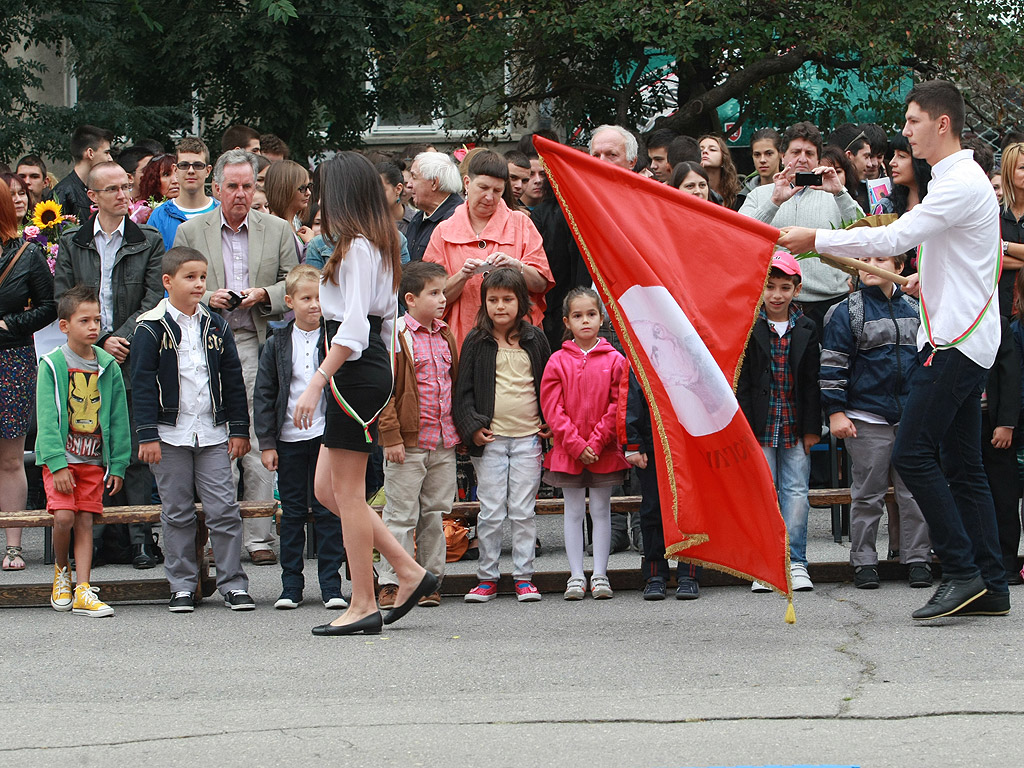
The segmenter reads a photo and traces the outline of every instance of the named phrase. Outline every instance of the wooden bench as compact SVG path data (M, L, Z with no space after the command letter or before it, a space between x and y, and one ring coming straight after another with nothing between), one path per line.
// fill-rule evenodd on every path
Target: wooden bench
M92 585L100 587L103 599L107 602L117 602L148 600L164 600L170 597L170 588L165 578L112 581L93 580ZM0 607L31 606L44 606L49 604L52 585L48 583L20 584L0 583ZM200 569L200 585L197 600L212 595L216 589L216 581L210 571L210 564L206 554L207 530L201 504L196 504L197 514L196 551ZM103 510L102 524L135 523L159 523L161 509L159 505L110 507ZM0 528L29 528L52 527L52 515L45 511L34 510L0 513ZM277 504L274 500L254 502L240 502L241 517L246 518L271 517L276 513Z

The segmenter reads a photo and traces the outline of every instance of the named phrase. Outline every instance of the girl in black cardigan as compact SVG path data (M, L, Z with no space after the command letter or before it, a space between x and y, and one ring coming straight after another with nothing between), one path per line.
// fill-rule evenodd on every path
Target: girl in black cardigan
M536 534L535 499L541 477L542 441L550 435L540 411L540 381L551 350L542 331L524 320L531 306L526 283L515 269L499 268L487 275L481 284L481 306L475 327L466 338L459 358L463 374L458 377L453 398L453 418L464 444L468 446L477 475L480 510L477 523L477 536L479 548L478 586L466 595L466 602L486 602L496 597L503 522L506 516L511 520L515 590L519 601L534 601L542 599L532 581Z

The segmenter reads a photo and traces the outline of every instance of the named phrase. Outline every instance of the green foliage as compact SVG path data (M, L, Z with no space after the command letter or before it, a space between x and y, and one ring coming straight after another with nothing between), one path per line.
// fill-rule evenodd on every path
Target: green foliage
M677 99L678 111L659 124L690 132L718 127L716 108L735 97L741 105L741 119L781 125L810 117L825 126L841 121L856 108L880 111L896 122L903 107L897 95L910 77L951 77L976 92L993 85L1004 92L1024 79L1022 59L1011 55L1021 14L1017 0L959 0L937 5L931 0L835 2L831 0L689 0L628 5L620 0L535 0L527 4L503 0L406 0L400 17L407 30L406 44L391 64L381 91L388 98L403 97L419 111L442 115L461 110L482 132L522 113L529 103L551 98L555 117L566 126L584 128L609 121L638 126ZM809 70L826 85L817 95L799 87ZM667 63L674 78L665 79L652 65ZM857 78L871 86L860 96L851 85Z

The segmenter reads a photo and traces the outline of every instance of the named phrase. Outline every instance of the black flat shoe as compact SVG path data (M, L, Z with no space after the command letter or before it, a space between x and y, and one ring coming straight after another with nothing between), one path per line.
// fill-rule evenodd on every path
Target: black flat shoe
M358 634L382 634L382 614L378 611L351 623L340 625L327 624L313 627L311 631L314 636L340 636Z
M427 571L412 595L401 605L397 605L383 617L383 624L389 624L393 623L404 616L417 605L419 599L432 593L438 589L438 580L431 572Z

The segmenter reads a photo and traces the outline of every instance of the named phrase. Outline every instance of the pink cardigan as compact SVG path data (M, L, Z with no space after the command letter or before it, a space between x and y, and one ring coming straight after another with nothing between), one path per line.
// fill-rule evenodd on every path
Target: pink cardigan
M617 439L616 426L619 382L626 369L624 357L604 338L600 338L597 345L586 354L571 340L564 342L561 349L552 354L544 372L541 384L541 404L544 417L554 434L553 449L545 456L544 467L555 471L580 475L584 468L594 473L609 473L629 468ZM586 466L578 459L588 445L599 456L598 461Z

